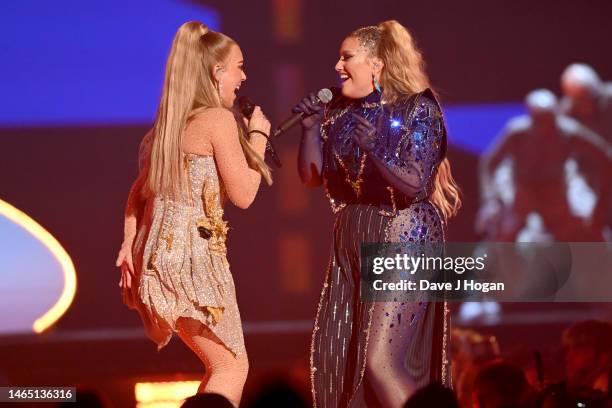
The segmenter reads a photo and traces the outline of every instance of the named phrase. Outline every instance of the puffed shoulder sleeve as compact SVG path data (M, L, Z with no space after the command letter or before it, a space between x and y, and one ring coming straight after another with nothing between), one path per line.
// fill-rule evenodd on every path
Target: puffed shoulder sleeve
M387 137L382 139L373 152L376 157L385 164L390 171L405 184L412 195L416 195L427 186L438 165L444 157L446 152L446 130L443 119L441 108L431 90L427 89L411 98L399 102L392 110L386 126Z

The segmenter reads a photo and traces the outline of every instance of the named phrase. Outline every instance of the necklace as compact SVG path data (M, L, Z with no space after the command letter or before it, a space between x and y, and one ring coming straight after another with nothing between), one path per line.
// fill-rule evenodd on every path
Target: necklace
M342 169L345 175L344 180L352 189L357 197L361 196L362 191L363 175L368 155L367 152L363 152L359 157L359 167L355 179L351 179L351 174L348 167L338 152L332 147L333 153L335 159ZM328 131L330 126L352 109L354 109L354 105L350 105L345 107L338 112L329 116L321 125L321 137L323 141L328 141ZM335 213L341 210L346 204L344 203L336 204L327 187L327 180L324 178L325 193L330 202L333 212ZM361 102L361 108L364 109L382 108L382 103L378 102ZM359 154L359 150L357 150L357 154Z
M358 172L355 179L351 181L349 170L346 165L338 154L339 153L334 152L335 158L342 168L345 174L345 181L351 186L355 193L358 198L361 194L361 185L363 181L362 177L366 162L367 156L366 152L362 153L360 160L360 164Z

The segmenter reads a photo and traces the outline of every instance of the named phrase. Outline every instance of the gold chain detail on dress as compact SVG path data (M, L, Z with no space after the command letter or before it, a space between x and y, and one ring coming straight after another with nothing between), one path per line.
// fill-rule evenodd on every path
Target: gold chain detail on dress
M347 107L335 115L324 121L320 126L321 139L326 142L328 138L327 133L327 126L333 124L335 120L342 116L347 112L349 108ZM329 201L333 213L336 214L346 206L346 203L342 202L336 205L336 199L332 198L328 188L327 180L323 174L323 183L325 194Z
M358 197L360 196L361 192L362 177L366 162L367 157L367 153L364 152L361 156L360 161L360 167L356 178L353 182L350 178L349 172L346 166L338 154L334 152L334 156L346 174L345 180L352 188ZM336 120L346 114L352 106L349 105L323 122L320 126L321 139L326 142L328 138L327 129L329 125L333 125ZM326 195L329 201L334 214L338 212L347 205L342 202L337 205L334 198L332 198L327 185L327 181L325 177L323 177L323 183ZM382 103L369 103L365 102L361 104L363 108L373 108L382 106ZM395 203L393 200L394 210L395 208Z
M321 133L321 137L325 142L327 139L327 126L330 125L334 124L335 121L342 116L347 113L350 107L351 106L347 106L339 112L327 119L320 125Z
M336 159L344 171L345 175L345 181L351 186L355 193L358 198L361 194L361 185L363 181L362 177L366 162L367 157L367 153L364 152L361 156L360 161L360 165L355 181L351 180L349 171L347 167L338 154L334 153Z
M329 286L328 281L330 278L331 270L334 264L331 258L328 263L327 271L325 275L324 282L317 307L317 311L315 316L315 320L313 329L313 333L311 337L310 356L310 378L311 390L313 401L313 408L317 408L317 404L314 378L317 367L314 366L314 356L315 338L316 332L321 328L318 326L320 314L324 297L327 291Z
M390 197L392 205L392 209L391 211L387 211L382 209L379 211L379 215L387 216L390 217L394 217L396 216L398 211L397 209L396 200L395 202L394 188L390 186L386 187L390 194ZM387 240L387 237L384 238Z
M333 213L336 214L346 206L346 203L342 202L338 204L336 204L336 199L332 198L327 185L327 180L324 176L323 179L323 184L325 192L326 197L328 198Z

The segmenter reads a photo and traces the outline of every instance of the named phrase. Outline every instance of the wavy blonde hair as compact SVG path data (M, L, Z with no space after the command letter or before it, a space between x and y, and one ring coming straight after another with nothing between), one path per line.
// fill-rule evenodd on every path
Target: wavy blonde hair
M348 36L355 38L365 47L369 50L371 56L380 58L384 64L379 81L383 91L382 99L386 102L392 103L401 97L421 92L430 87L430 83L425 70L425 64L421 54L413 38L406 28L395 20L389 20L374 26L363 27L354 31ZM450 218L456 215L461 205L460 190L452 175L449 160L445 157L438 167L435 178L433 191L430 199L439 210L445 222Z
M147 195L156 194L176 198L186 191L186 176L184 170L182 145L185 126L196 114L208 108L223 107L213 75L214 66L228 57L232 45L237 45L235 41L222 33L211 31L202 23L193 21L182 24L175 35L166 65L162 94L153 129L153 138L146 187ZM241 146L250 167L260 172L268 184L272 183L270 169L249 144L243 126L238 125Z

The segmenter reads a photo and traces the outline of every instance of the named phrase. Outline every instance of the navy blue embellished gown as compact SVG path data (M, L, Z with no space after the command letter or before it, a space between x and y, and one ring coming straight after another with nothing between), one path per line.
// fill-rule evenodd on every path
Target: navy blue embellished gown
M367 302L360 298L360 245L364 242L395 242L444 243L444 226L437 208L429 201L437 169L446 152L446 132L440 107L430 89L392 102L382 104L379 92L375 92L358 101L338 96L327 105L321 129L323 161L322 174L327 195L335 215L332 251L319 303L312 338L310 364L314 405L321 407L347 407L382 406L392 398L390 384L409 384L415 389L436 381L450 386L450 373L448 349L450 331L448 310L444 302ZM352 133L356 125L353 112L365 118L377 128L376 145L370 152L364 153L353 140ZM416 187L416 195L409 197L396 190L385 180L372 160L372 155L394 168L405 183Z

